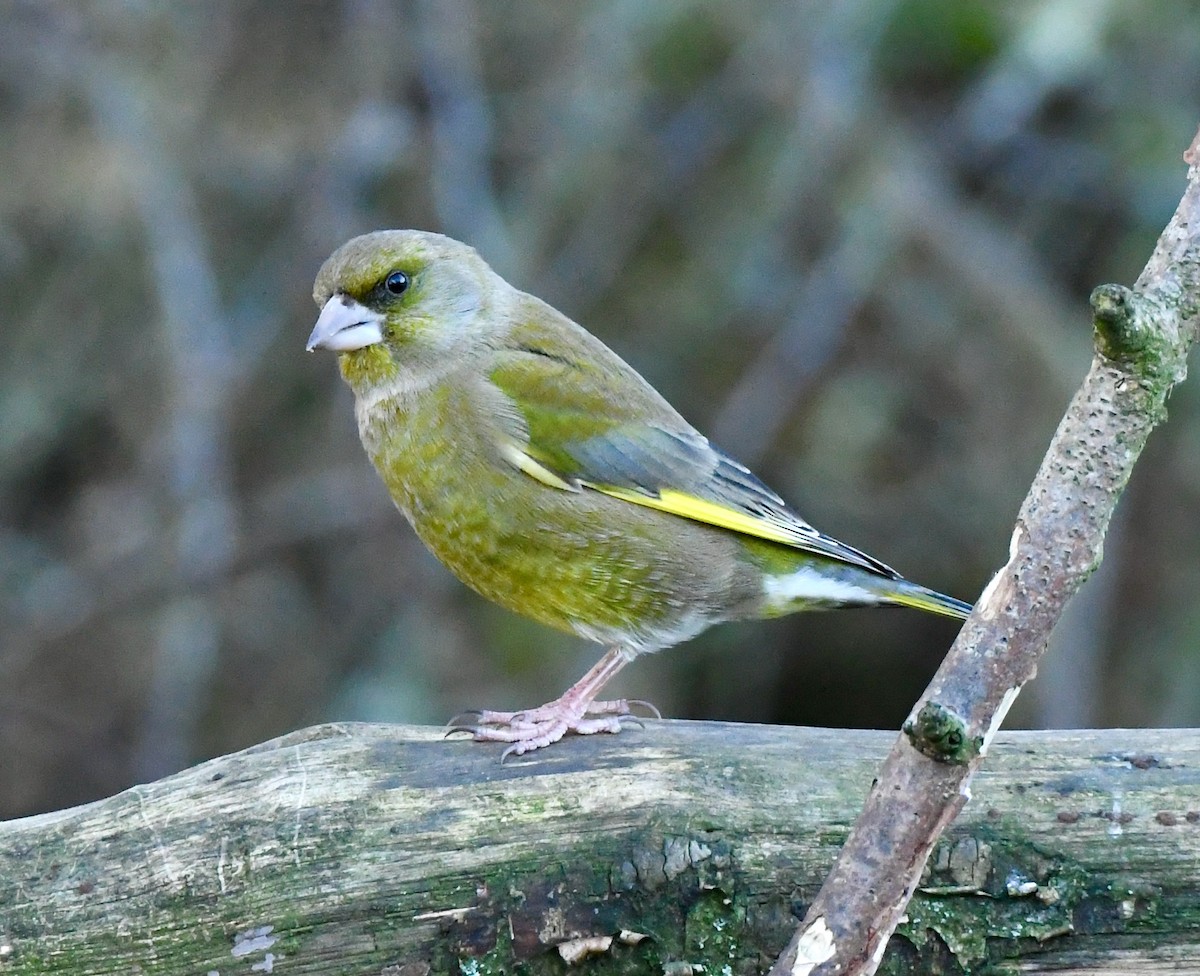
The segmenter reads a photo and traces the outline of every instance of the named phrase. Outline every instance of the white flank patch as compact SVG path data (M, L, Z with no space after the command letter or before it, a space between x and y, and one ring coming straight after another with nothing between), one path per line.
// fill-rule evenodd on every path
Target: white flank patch
M766 576L764 583L764 591L768 608L780 610L790 608L793 603L806 601L842 603L876 602L879 598L870 591L841 580L828 578L809 568L804 568L785 576Z

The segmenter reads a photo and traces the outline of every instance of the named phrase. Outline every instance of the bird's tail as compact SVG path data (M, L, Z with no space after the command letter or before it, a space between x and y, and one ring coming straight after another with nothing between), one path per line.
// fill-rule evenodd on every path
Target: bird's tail
M913 608L945 616L961 619L967 618L972 609L972 605L903 579L889 580L885 585L878 587L877 591L884 601L891 604Z
M770 618L805 610L815 610L839 607L892 605L909 607L958 619L966 618L972 610L971 605L904 579L897 574L888 576L846 564L809 558L798 567L784 573L767 573L765 581L765 600L762 615Z

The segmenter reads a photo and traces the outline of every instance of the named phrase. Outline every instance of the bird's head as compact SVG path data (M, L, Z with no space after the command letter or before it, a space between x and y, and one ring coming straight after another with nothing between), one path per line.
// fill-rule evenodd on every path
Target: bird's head
M327 258L315 279L313 297L321 311L306 348L337 351L343 375L357 391L400 378L419 384L450 369L472 343L477 343L489 317L485 313L493 300L500 280L471 247L441 235L413 230L391 230L371 233L351 239Z

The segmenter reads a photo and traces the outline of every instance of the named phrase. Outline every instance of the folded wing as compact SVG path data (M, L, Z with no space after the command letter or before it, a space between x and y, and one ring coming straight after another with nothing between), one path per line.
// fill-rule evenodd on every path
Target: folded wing
M637 373L586 332L577 333L588 347L579 358L562 349L561 337L516 331L514 347L498 351L490 380L512 400L527 429L502 434L501 452L520 470L553 488L593 490L633 503L843 562L892 580L900 576L885 564L816 530L744 466L717 448L679 416Z

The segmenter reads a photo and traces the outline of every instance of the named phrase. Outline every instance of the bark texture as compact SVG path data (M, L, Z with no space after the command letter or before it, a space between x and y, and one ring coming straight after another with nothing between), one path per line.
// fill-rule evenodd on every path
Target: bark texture
M564 973L571 958L578 973L761 974L779 952L841 847L892 737L890 733L648 721L644 730L570 741L520 762L497 763L498 748L442 739L440 730L362 725L317 727L219 759L94 804L0 825L0 976L275 973L392 976ZM886 973L1150 973L1200 970L1200 736L1194 731L1111 731L1002 734L964 812L940 843L884 961Z
M934 843L969 798L972 778L1012 702L1036 672L1038 661L1066 603L1099 564L1109 520L1151 431L1165 418L1169 391L1186 376L1186 357L1196 338L1197 303L1200 298L1200 179L1193 147L1188 153L1188 185L1178 208L1133 290L1109 284L1094 291L1095 354L1091 368L1063 417L1016 521L1007 564L992 580L888 756L861 815L822 891L771 971L774 976L867 976L874 972L914 890Z

